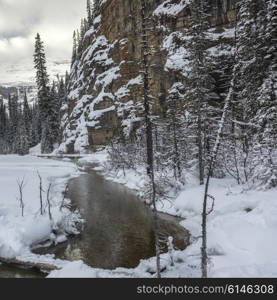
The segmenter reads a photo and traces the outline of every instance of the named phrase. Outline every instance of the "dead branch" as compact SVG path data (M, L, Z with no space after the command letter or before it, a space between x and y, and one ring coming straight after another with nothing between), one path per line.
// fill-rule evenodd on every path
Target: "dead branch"
M52 220L51 207L50 197L50 193L52 185L52 183L49 183L49 185L47 191L47 197L48 211L49 219Z
M60 212L64 206L64 204L67 192L68 192L69 187L69 183L67 183L65 187L65 188L62 201L60 207Z
M21 266L27 268L33 268L38 270L42 272L50 273L52 271L60 269L57 266L49 264L36 262L22 261L18 259L14 258L8 258L0 257L0 262L8 265Z
M42 216L44 213L43 206L43 202L42 193L44 192L42 184L42 178L38 170L37 173L37 174L39 178L40 184L39 183L40 198L40 212Z
M17 183L19 191L19 196L18 200L19 199L21 211L22 217L24 217L24 207L25 207L23 199L23 192L24 188L26 185L25 181L25 177L24 176L22 180L17 179Z
M212 195L208 195L207 194L208 198L212 199L212 204L211 209L207 212L207 216L213 212L215 203L215 197L211 196Z

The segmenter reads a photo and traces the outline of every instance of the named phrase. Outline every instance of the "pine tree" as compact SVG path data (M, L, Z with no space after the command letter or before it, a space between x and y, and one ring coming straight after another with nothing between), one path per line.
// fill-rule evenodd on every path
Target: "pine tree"
M91 26L93 22L92 9L92 5L91 0L87 0L87 18L88 26Z
M41 139L41 129L40 127L41 125L39 113L39 109L38 105L34 104L31 110L32 119L31 122L31 132L30 137L31 147L33 147L40 143Z
M267 15L265 29L265 43L262 49L263 53L263 62L268 62L267 67L266 76L261 87L257 90L257 97L256 101L259 107L253 119L253 121L258 127L254 136L254 145L253 149L254 155L254 170L251 179L261 188L266 189L277 186L277 152L276 148L277 142L277 66L277 39L276 35L277 11L277 0L272 0L267 2Z
M9 153L10 149L9 148L8 138L9 126L9 121L7 112L6 107L3 102L4 101L0 101L0 153L3 154Z
M205 168L205 157L208 157L212 144L210 133L213 132L214 124L213 108L210 103L214 86L214 78L212 77L208 59L209 55L207 50L209 43L207 32L209 28L209 14L210 10L209 1L205 0L194 1L191 8L192 10L192 22L189 29L188 36L189 37L188 48L190 52L190 66L189 83L186 90L186 97L187 101L185 110L189 113L187 117L187 127L190 132L190 134L193 138L190 144L194 144L194 148L192 154L192 161L196 159L198 167L200 185L204 184Z
M93 3L93 10L92 15L93 19L99 15L100 13L100 0L94 0Z
M18 96L16 95L9 95L8 101L9 111L10 126L9 127L9 142L11 149L11 153L17 153L17 147L16 145L17 141L17 137L16 135L18 126L19 118L19 113Z
M31 129L32 117L30 109L28 102L26 90L25 89L24 95L23 110L24 128L26 133L26 137L27 143L28 148L30 148L31 144Z
M30 146L29 139L29 134L26 129L25 124L25 120L23 112L21 111L19 115L18 128L17 126L16 135L15 152L20 155L24 155L28 154L29 150L29 144Z
M73 48L72 52L71 67L72 67L75 62L77 58L77 47L78 49L77 40L76 31L74 31L73 36Z
M49 85L49 78L47 73L46 62L44 47L39 34L37 34L36 38L34 58L34 62L36 71L36 80L38 91L38 95L39 111L41 122L41 149L42 153L51 153L53 150L54 139L53 138L53 110L54 112L53 104L53 100L51 99Z
M56 144L56 145L60 143L60 118L61 102L61 98L59 98L59 94L55 82L53 82L52 85L50 93L51 104L50 119L49 117L50 122L51 132L53 145Z
M237 47L238 51L237 72L237 80L235 88L236 94L232 103L233 120L232 129L232 139L233 143L230 149L233 153L233 157L229 162L231 174L236 178L238 183L244 183L249 182L253 168L253 161L251 157L251 150L253 147L253 140L251 137L255 134L256 126L254 121L258 108L258 103L256 100L266 72L266 64L264 60L264 50L265 41L264 37L265 23L264 25L265 8L264 1L260 0L244 0L238 3Z
M167 157L166 161L170 164L170 168L173 169L174 177L176 181L181 178L182 170L182 165L181 163L184 158L185 152L182 146L184 142L183 136L184 128L184 123L183 112L181 108L182 101L184 98L183 92L184 86L181 84L175 83L169 91L169 95L167 101L167 130L165 130L166 136L167 141L163 143L167 149L164 152Z
M150 74L149 57L150 53L148 37L149 36L146 11L146 0L141 0L141 20L142 30L141 34L142 38L142 50L141 50L143 74L143 96L144 118L145 126L146 146L147 168L146 166L147 174L149 177L151 188L152 203L154 211L155 219L155 240L156 254L157 276L159 278L161 277L160 270L160 250L159 239L156 202L157 202L156 188L155 177L154 158L153 135L153 127L152 120L151 107L149 91L149 80Z

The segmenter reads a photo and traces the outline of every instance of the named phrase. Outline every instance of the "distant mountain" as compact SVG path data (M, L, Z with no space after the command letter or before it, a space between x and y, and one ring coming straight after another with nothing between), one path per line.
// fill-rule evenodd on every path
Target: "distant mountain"
M21 61L17 64L9 64L1 63L0 76L0 86L16 87L23 86L35 86L35 71L33 66L33 62L30 60L25 61ZM57 75L64 76L65 72L70 70L70 62L67 60L49 60L47 66L49 75L51 80L55 79Z
M0 76L0 100L3 99L6 103L9 94L13 94L17 93L20 100L23 100L25 90L26 90L29 102L32 103L36 100L36 96L37 92L35 81L35 72L32 61L22 61L17 64L9 64L1 63ZM47 65L48 72L51 81L57 78L57 75L64 76L66 72L70 70L70 62L66 60L50 60Z

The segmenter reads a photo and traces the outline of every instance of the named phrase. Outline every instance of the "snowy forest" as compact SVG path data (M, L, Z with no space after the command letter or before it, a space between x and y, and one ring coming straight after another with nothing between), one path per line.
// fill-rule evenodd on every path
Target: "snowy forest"
M277 211L277 205L270 202L277 199L277 0L190 0L140 1L87 0L87 16L82 19L80 27L73 32L73 45L70 72L60 75L53 81L49 77L43 36L38 33L34 42L34 63L37 93L36 101L30 104L27 93L21 101L16 93L9 94L8 99L0 99L0 154L3 161L11 155L27 156L30 150L39 147L38 155L45 157L81 157L90 162L100 162L102 172L137 192L142 200L149 204L154 214L154 231L155 257L150 263L154 276L201 276L205 278L211 273L215 276L260 276L265 270L253 274L228 268L228 264L213 262L218 268L212 269L211 256L229 255L236 247L223 242L216 242L216 237L223 236L219 228L223 225L226 234L241 227L251 213L267 218L268 210ZM182 224L192 236L188 250L174 250L169 238L167 242L168 251L163 254L157 220L160 211L186 218ZM276 220L267 225L272 235L276 233ZM164 266L163 255L170 255L171 266ZM276 259L268 276L276 276L277 264ZM144 276L148 271L138 267L135 275ZM177 270L178 261L182 264L183 274L179 274ZM234 198L234 203L230 205L228 195ZM188 266L198 265L195 272ZM259 254L258 249L253 256L253 261ZM250 228L245 234L253 236ZM86 274L95 274L89 269ZM0 233L0 259L1 255L1 237ZM262 211L259 215L255 209Z
M147 5L142 7L142 57L140 63L142 67L140 80L143 91L140 102L134 104L115 101L117 113L123 115L121 131L108 144L113 163L119 167L135 168L137 164L154 164L156 169L163 173L171 172L176 180L180 179L183 169L197 170L200 184L203 184L215 146L219 127L223 127L220 136L219 148L212 176L220 178L230 174L239 183L247 183L265 188L275 187L277 183L276 166L276 61L275 53L276 29L276 9L274 1L237 1L237 18L234 30L235 36L232 47L222 41L219 45L212 47L216 34L212 34L209 23L212 7L209 1L195 2L191 10L193 18L185 36L173 35L171 48L175 47L176 55L185 55L186 65L181 72L185 79L177 80L169 90L162 108L162 114L157 114L154 107L155 98L149 91L150 66L147 57L155 54L156 50L150 49L148 41L152 33L148 27ZM36 39L34 60L36 71L36 81L38 89L38 101L31 108L26 95L23 102L19 103L17 95L9 95L8 104L1 103L0 113L1 119L1 153L10 153L27 154L30 148L41 142L42 153L52 153L63 141L64 127L67 121L61 124L61 119L66 116L62 107L68 104L73 88L76 67L86 49L83 41L85 36L99 16L99 6L101 1L96 1L94 5L88 4L88 16L82 20L80 30L74 30L71 78L67 74L50 84L47 72L44 46L38 33ZM183 49L186 53L179 54Z

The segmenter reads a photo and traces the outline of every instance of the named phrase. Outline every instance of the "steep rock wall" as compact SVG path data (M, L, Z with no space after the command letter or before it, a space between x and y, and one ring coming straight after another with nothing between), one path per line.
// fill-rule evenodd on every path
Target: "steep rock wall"
M107 144L115 136L122 132L130 132L139 120L135 116L131 117L134 107L138 108L142 100L142 82L140 61L141 57L141 13L140 0L107 0L101 2L101 14L95 18L93 26L85 35L82 45L83 50L81 56L72 67L68 103L63 108L64 141L59 150L65 152L82 152L94 150L98 146ZM149 60L151 77L150 84L150 91L154 101L153 108L156 114L162 117L166 115L166 100L170 89L177 83L185 85L186 71L186 51L183 41L191 21L190 5L193 0L147 0L147 10L149 21L149 47L152 53ZM234 35L233 27L236 19L235 0L218 0L211 1L212 7L210 23L214 42L210 45L213 52L216 56L220 46L224 43L230 46L231 51ZM220 100L225 91L220 89L221 84L219 78L216 92ZM217 65L220 69L220 59Z

